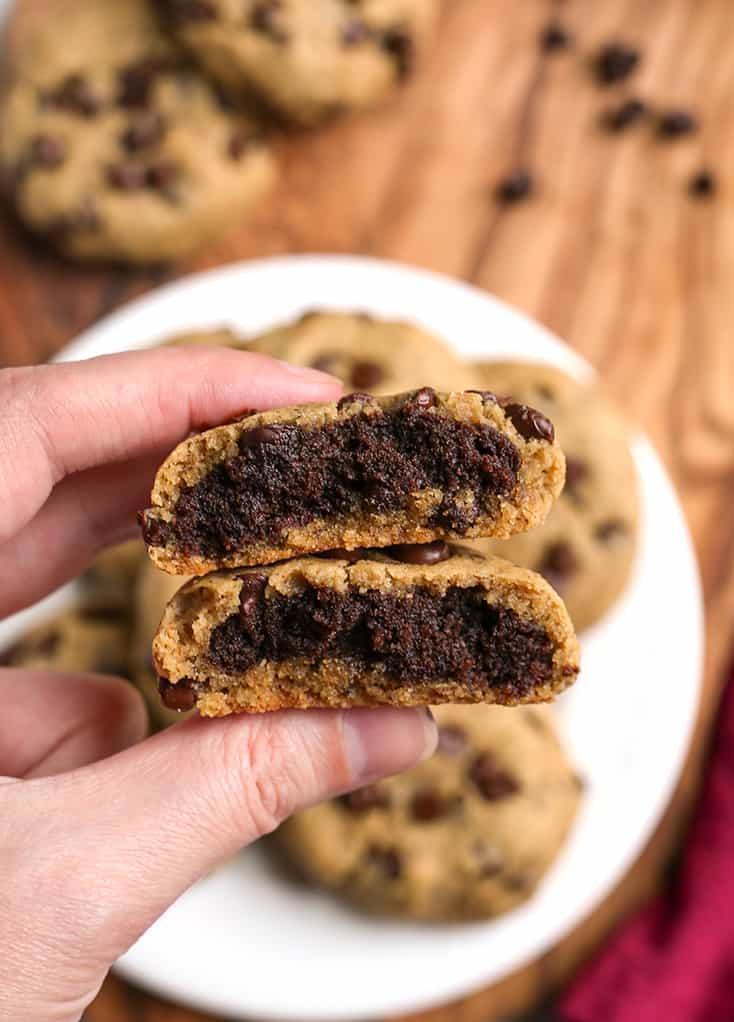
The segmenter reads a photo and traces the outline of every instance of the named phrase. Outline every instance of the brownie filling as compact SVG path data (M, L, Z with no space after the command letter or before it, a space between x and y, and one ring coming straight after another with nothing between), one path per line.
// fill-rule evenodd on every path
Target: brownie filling
M521 619L512 609L488 605L482 589L451 588L442 596L417 587L407 599L376 590L338 592L325 588L308 588L298 595L263 598L265 578L249 574L244 580L240 609L212 632L208 653L209 662L226 674L236 675L246 671L265 658L273 662L298 657L315 663L325 658L351 661L360 668L384 667L387 684L451 679L473 687L499 688L521 698L551 678L553 649L549 636L540 625Z
M182 492L177 503L171 536L185 554L217 557L255 540L277 542L285 529L355 512L375 513L396 511L405 506L409 494L431 488L442 489L443 498L430 523L462 534L476 521L489 496L508 495L515 486L521 458L515 445L494 426L461 422L429 410L436 398L431 391L421 391L399 408L387 413L360 414L311 430L288 424L259 427L241 435L238 454L213 468L198 484Z

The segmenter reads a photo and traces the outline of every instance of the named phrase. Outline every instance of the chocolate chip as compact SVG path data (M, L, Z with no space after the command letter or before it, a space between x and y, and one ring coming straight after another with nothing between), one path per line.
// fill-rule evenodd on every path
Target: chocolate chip
M452 803L441 795L435 788L423 788L416 793L411 802L411 813L414 819L421 822L431 822L447 814L451 807Z
M87 118L96 117L101 107L101 101L94 93L86 78L80 74L71 74L64 79L58 88L46 95L44 99L56 108L75 113Z
M276 43L283 44L288 41L288 34L276 23L281 5L280 0L263 0L263 2L257 3L253 9L250 18L250 24L251 28L268 36Z
M495 195L498 201L505 203L512 203L524 200L529 197L534 189L534 183L530 174L524 170L517 170L498 183L495 191Z
M156 78L166 67L170 66L169 62L157 57L145 57L123 68L119 73L119 85L117 99L118 104L125 108L144 108L149 103L151 91Z
M383 369L376 364L368 361L359 361L354 363L350 376L350 383L357 388L369 389L380 383L384 377Z
M136 152L142 149L158 144L163 138L165 131L165 121L161 114L152 111L139 114L132 122L124 132L121 138L122 145L130 152Z
M239 160L247 150L256 145L260 142L260 137L258 132L251 128L243 127L234 131L230 137L227 149L228 155L234 160Z
M343 46L348 47L359 45L369 39L371 34L367 25L362 21L358 19L351 19L343 28L341 36L341 42Z
M538 569L543 576L553 585L557 588L562 588L577 571L579 566L577 558L570 544L560 540L548 547L544 557Z
M267 577L259 574L246 574L241 577L242 585L240 591L240 611L243 618L249 619L253 612L262 602L267 582Z
M269 444L274 443L280 438L282 430L275 426L259 426L242 434L239 441L239 446L243 450L255 447L264 444Z
M171 537L171 528L169 524L159 519L153 515L144 511L138 513L138 523L141 528L143 539L147 546L158 547L163 547L168 543Z
M626 523L620 519L609 519L598 524L594 530L594 534L597 539L604 543L608 543L626 536L628 531Z
M647 106L642 100L635 98L630 98L617 107L605 112L602 119L603 125L611 131L620 132L644 117L647 112Z
M540 47L543 52L549 53L558 51L567 48L571 45L573 38L564 26L558 22L554 21L548 24L541 32L539 39Z
M697 198L709 198L717 191L717 184L715 176L709 170L700 170L690 180L688 184L688 191L691 196Z
M324 551L316 555L324 559L343 560L349 564L353 564L364 558L364 549L348 550L340 548L336 548L328 551Z
M127 162L107 167L107 180L110 186L118 190L127 191L139 190L147 185L147 172L145 166L137 163Z
M434 407L437 403L437 396L435 390L427 386L416 391L406 400L405 407L411 409L425 410L429 408Z
M172 161L166 160L161 160L152 164L147 168L146 177L146 182L148 186L162 192L167 192L178 177L180 170L178 164Z
M38 135L32 140L30 148L30 161L35 165L50 169L60 166L66 158L66 146L63 140L55 136L45 135Z
M337 409L342 410L349 405L353 403L368 404L374 403L374 397L370 394L359 392L354 392L344 396L337 402Z
M174 22L181 24L188 22L197 22L215 20L218 16L217 6L214 0L165 0L164 5L169 16Z
M460 727L456 725L446 725L439 727L437 752L450 757L455 757L461 754L465 750L468 745L468 737L465 731Z
M573 492L578 485L587 478L589 471L587 463L579 459L568 456L566 459L566 473L565 488L567 492Z
M369 847L367 851L367 855L368 861L374 865L383 874L386 879L394 880L399 878L402 873L402 861L399 852L393 846L383 846L374 844Z
M494 757L489 753L484 753L475 759L469 770L469 777L476 786L484 799L488 801L497 801L516 795L519 790L519 785L511 775L500 767Z
M342 806L352 812L359 814L374 809L381 809L388 808L390 804L389 793L380 785L372 784L343 795L339 801Z
M164 678L158 678L158 685L159 694L164 705L169 709L179 712L185 712L193 709L196 704L196 694L190 681L183 679L176 684L172 684Z
M622 42L611 42L602 47L595 60L595 70L598 81L603 85L611 85L628 77L637 67L640 61L640 52Z
M693 115L683 110L672 110L662 115L659 120L657 129L658 135L662 138L670 140L693 133L697 130L698 126L697 122Z
M412 37L402 30L398 29L393 29L384 33L381 40L382 48L392 56L395 61L398 79L405 79L410 73L414 64L415 47Z
M422 544L402 544L388 547L387 552L393 559L409 564L427 566L447 560L452 556L450 547L443 540L430 543Z
M511 403L503 406L506 414L510 419L518 433L526 439L537 439L553 443L555 436L554 426L551 421L539 411L528 406L516 403Z
M497 404L498 400L497 396L494 392L479 390L470 390L466 392L479 395L485 403Z

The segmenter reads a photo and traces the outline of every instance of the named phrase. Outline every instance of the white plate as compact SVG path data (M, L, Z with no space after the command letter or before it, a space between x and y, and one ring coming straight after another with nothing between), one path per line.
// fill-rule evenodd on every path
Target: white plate
M641 552L630 587L612 613L584 638L582 678L558 703L560 726L589 787L570 842L533 901L496 922L458 926L421 926L362 918L320 893L293 889L273 874L258 851L251 850L193 888L160 919L116 967L122 975L158 993L213 1013L283 1019L346 1020L413 1011L456 997L508 974L551 946L595 907L635 859L666 806L683 761L697 707L703 647L702 607L697 569L682 512L657 456L642 436L634 444L643 497ZM145 346L172 332L225 323L252 333L313 307L355 308L416 321L442 336L467 357L514 357L548 361L583 376L591 369L545 329L490 296L441 276L388 263L344 257L294 257L238 265L181 281L131 304L87 333L62 354L69 359ZM15 621L0 629L0 641L18 630Z

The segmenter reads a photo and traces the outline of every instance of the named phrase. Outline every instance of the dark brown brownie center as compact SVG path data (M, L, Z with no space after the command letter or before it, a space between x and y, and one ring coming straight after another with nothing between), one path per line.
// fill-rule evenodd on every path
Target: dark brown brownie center
M306 429L289 423L250 430L241 437L237 455L218 465L196 485L182 492L176 505L172 536L185 554L217 557L255 540L277 542L285 529L354 512L369 514L395 511L405 506L409 494L437 487L444 497L431 523L462 534L476 521L489 496L510 494L515 485L521 457L515 445L494 426L457 421L416 400L409 400L401 407L385 414L375 409L318 428Z
M249 587L239 613L234 614L212 632L208 653L210 663L228 675L240 674L265 658L273 662L299 657L315 663L325 658L350 661L362 668L384 666L387 684L393 687L405 682L427 682L452 679L471 686L497 688L520 698L551 678L553 646L543 626L520 618L512 609L488 605L481 589L450 588L443 596L416 587L408 596L398 596L377 590L337 592L326 588L308 588L298 595L253 599Z

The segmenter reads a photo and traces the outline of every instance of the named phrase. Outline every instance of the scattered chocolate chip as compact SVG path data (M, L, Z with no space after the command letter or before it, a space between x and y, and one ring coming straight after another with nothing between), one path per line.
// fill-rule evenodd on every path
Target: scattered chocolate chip
M362 21L358 19L352 19L347 22L342 31L341 38L341 42L343 46L348 47L359 45L369 39L371 34L367 25Z
M168 191L179 175L179 166L172 161L166 160L161 160L148 166L146 174L146 184L153 189L164 192Z
M460 727L456 725L444 725L439 728L437 752L451 757L455 757L461 754L466 748L468 744L468 737L465 731Z
M431 822L442 817L447 814L451 807L451 802L442 796L435 788L423 788L414 795L411 804L411 813L414 819L421 822Z
M163 521L144 511L140 511L137 517L138 523L141 528L143 539L146 545L154 547L161 547L166 545L171 537L171 529L168 523Z
M587 478L589 471L587 463L579 459L570 456L566 458L566 470L565 491L572 493L578 485Z
M351 404L356 402L364 405L373 403L374 397L370 394L359 392L354 392L344 396L337 402L337 409L341 410Z
M547 24L540 33L539 41L541 50L547 53L556 52L569 47L573 40L572 36L562 24L556 21Z
M243 619L249 619L253 613L262 603L267 582L267 578L259 574L246 574L241 577L242 584L239 597L240 605L240 612Z
M682 110L672 110L662 115L658 121L657 132L660 137L664 139L671 140L693 133L697 130L698 126L697 122L693 115L686 111Z
M610 85L625 79L636 69L640 62L640 55L639 51L621 42L612 42L603 46L596 57L594 65L597 78L601 85Z
M185 712L193 709L196 704L196 694L190 682L184 679L173 685L164 678L158 678L158 685L159 694L164 705L169 709L179 712Z
M134 119L121 136L121 143L128 152L136 152L142 149L158 144L162 139L165 133L165 121L161 114L153 111L141 113Z
M537 439L553 443L555 435L554 427L551 421L539 411L528 406L516 403L503 405L506 414L510 419L518 433L526 439Z
M368 361L359 361L354 363L350 376L350 383L357 388L369 389L379 384L384 377L383 369L376 364Z
M324 559L339 560L343 560L350 564L354 564L363 558L364 554L364 549L347 550L340 548L330 550L322 552L316 555Z
M33 165L39 166L50 169L60 166L66 158L66 146L63 140L55 136L45 135L38 135L32 140L30 148L30 159Z
M119 73L119 84L117 98L117 103L124 108L144 108L149 102L153 85L157 76L171 64L159 57L145 57L121 69Z
M96 117L101 107L101 101L94 93L86 78L80 74L71 74L64 79L58 88L45 95L44 100L59 109L75 113L87 118Z
M258 132L251 128L243 127L234 131L230 137L227 149L228 155L234 160L239 160L244 155L246 151L260 142L260 136Z
M498 183L495 193L497 200L504 203L512 203L524 200L530 196L534 188L534 183L530 174L524 170L517 170Z
M363 813L373 809L381 809L388 808L390 804L389 792L377 784L372 784L343 795L339 801L343 807L354 813Z
M479 395L485 403L497 404L498 400L497 396L494 392L479 390L470 390L466 392Z
M697 198L709 198L717 191L717 184L716 179L712 172L705 170L701 170L694 175L690 180L688 184L688 191L691 196Z
M484 753L476 758L469 770L469 777L476 786L484 799L488 801L497 801L517 794L519 787L515 779L506 771L501 768L490 753Z
M602 123L609 131L620 132L643 118L648 113L646 104L638 98L630 98L617 107L607 111L603 114Z
M263 2L257 3L253 9L250 18L250 24L251 28L268 36L276 43L283 44L288 41L288 35L277 23L278 14L281 6L280 0L263 0Z
M106 177L110 186L118 190L131 191L144 188L147 183L147 173L145 165L129 162L108 166Z
M562 589L571 576L575 574L579 567L577 558L571 545L560 540L548 547L541 563L538 568L539 572L553 585L558 589Z
M398 879L402 873L402 861L399 852L394 847L377 845L370 845L367 851L368 861L378 868L385 878L392 880Z
M437 401L436 391L429 387L425 387L418 390L408 397L405 403L405 408L414 408L422 410L430 408L436 405Z
M604 543L608 543L626 536L628 531L626 523L620 519L609 519L598 524L594 530L594 534L597 539Z
M262 444L268 444L276 442L279 438L281 434L281 430L276 426L259 426L242 434L239 441L239 445L242 450L255 447Z
M388 555L396 560L409 564L427 566L447 560L451 557L451 550L447 543L440 541L423 544L403 544L392 546L387 548Z
M404 31L399 29L392 29L383 34L381 41L382 48L392 56L396 63L397 77L402 80L406 78L410 73L413 67L415 50L413 38Z

